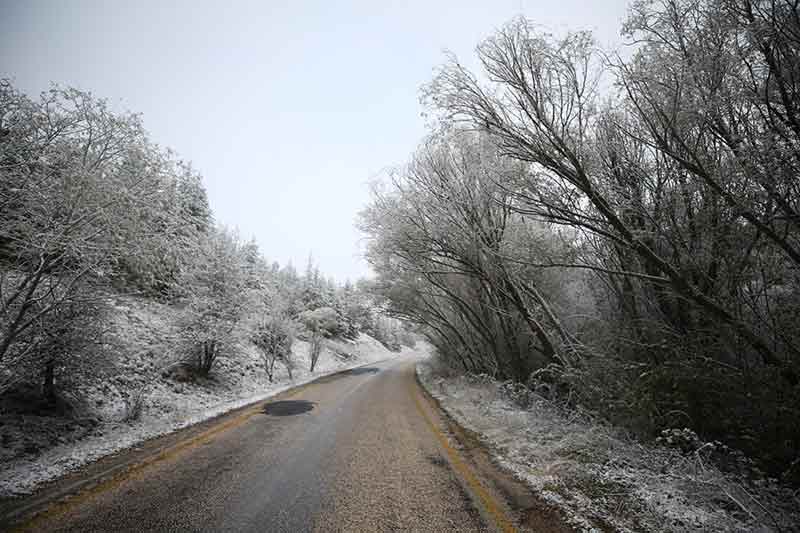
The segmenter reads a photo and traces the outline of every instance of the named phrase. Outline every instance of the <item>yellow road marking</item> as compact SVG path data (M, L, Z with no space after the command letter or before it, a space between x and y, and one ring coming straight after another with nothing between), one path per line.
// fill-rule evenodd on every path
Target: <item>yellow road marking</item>
M309 388L318 384L317 380L326 376L320 376L312 381L292 387L269 398L261 401L256 405L247 409L241 414L222 424L216 425L198 435L176 443L157 454L144 458L140 462L121 468L119 472L111 474L109 478L94 485L79 489L75 494L69 494L50 504L27 521L13 527L11 532L38 531L37 526L48 520L62 516L71 508L121 484L148 467L174 457L183 451L204 444L210 444L213 436L241 425L260 412L265 404L283 399L293 398ZM340 372L334 372L328 375L335 375ZM99 477L103 476L102 472Z
M11 531L37 531L37 526L45 520L49 520L63 515L72 507L119 485L148 467L174 457L185 450L193 448L201 443L206 444L210 443L213 436L241 425L261 411L261 403L257 406L249 409L232 419L186 440L180 442L155 455L145 458L140 462L123 469L106 480L96 485L80 491L76 494L67 496L63 499L53 504L27 522L16 527Z
M201 444L210 444L213 437L225 431L238 427L254 416L260 413L265 404L281 399L292 398L316 383L310 382L289 389L261 402L228 421L222 424L216 425L205 431L191 438L181 441L154 455L145 458L136 464L130 465L113 474L107 479L93 486L81 489L75 494L68 495L53 503L26 522L14 527L11 531L16 532L39 531L37 527L45 521L62 516L71 508L121 484L148 467L174 457L186 450L196 447Z
M462 459L460 455L452 446L447 438L427 413L420 399L422 392L418 390L419 386L414 379L411 392L417 407L422 416L447 454L453 467L465 480L474 494L478 496L484 508L494 521L498 529L504 533L515 533L517 529L510 520L506 517L499 504L494 498L483 486L469 467Z

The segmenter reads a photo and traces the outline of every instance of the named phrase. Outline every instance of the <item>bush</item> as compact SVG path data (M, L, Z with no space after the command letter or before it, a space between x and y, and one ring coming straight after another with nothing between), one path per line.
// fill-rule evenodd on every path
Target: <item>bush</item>
M6 358L0 365L0 393L18 383L40 382L42 397L53 404L57 401L58 385L72 376L96 373L100 370L98 349L107 325L105 304L102 295L85 286L73 291L73 295L67 301L61 301L51 310L32 323L23 335L18 336ZM49 297L40 299L39 305L48 305Z
M142 389L130 391L125 398L125 408L123 416L123 422L134 422L140 420L145 404L145 395Z
M251 340L262 354L265 371L270 382L273 382L275 366L279 360L286 369L290 379L292 379L292 371L294 367L294 362L292 358L292 347L295 335L294 326L288 318L283 316L271 316L266 318L256 326L256 330L252 333Z
M331 307L322 307L301 313L299 319L310 335L309 342L310 372L313 372L317 364L322 351L324 339L332 336L338 325L337 314Z
M223 229L218 229L206 238L200 240L194 265L185 274L181 284L186 293L184 300L184 311L180 326L184 357L194 364L197 373L205 377L209 374L217 358L233 351L240 328L253 299L248 266L245 260L245 250L236 236Z

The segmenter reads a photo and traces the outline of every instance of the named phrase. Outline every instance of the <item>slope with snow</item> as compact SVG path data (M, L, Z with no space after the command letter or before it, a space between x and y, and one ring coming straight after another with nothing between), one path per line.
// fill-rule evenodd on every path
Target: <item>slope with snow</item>
M259 352L250 344L243 341L233 355L220 358L208 378L189 378L176 371L174 354L170 352L172 335L170 318L175 309L154 302L126 300L119 303L115 337L106 348L109 354L98 359L90 376L75 376L61 384L64 403L70 408L67 413L39 412L27 405L22 413L13 405L34 401L35 390L27 397L9 398L0 408L0 498L29 494L41 485L102 457L133 446L142 441L186 427L244 405L258 401L326 374L396 356L373 337L363 334L354 340L328 340L313 375L309 371L308 343L298 339L293 348L296 367L291 381L279 363L274 384L268 381ZM136 416L131 415L132 403L140 400L141 412Z

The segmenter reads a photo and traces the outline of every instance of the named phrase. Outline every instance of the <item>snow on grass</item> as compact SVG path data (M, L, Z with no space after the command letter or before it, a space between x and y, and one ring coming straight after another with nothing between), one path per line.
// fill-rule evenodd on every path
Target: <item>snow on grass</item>
M790 489L769 485L755 486L743 479L720 471L697 454L684 455L673 449L639 443L619 429L600 422L585 414L568 411L539 396L527 395L523 401L501 384L485 376L452 375L431 358L418 362L417 371L423 385L461 425L478 434L491 449L497 462L525 482L542 498L561 510L573 527L580 531L738 531L800 531L800 500Z
M375 339L363 334L354 341L329 340L312 375L309 371L308 342L297 341L293 349L296 366L291 382L282 367L277 373L275 384L268 382L258 351L249 344L240 347L236 355L219 359L209 378L182 382L165 375L163 370L172 362L169 352L169 309L164 305L134 302L118 308L125 318L117 329L121 336L114 345L113 360L108 364L111 372L100 373L91 380L82 380L65 387L65 393L78 407L70 420L53 415L0 413L0 498L29 494L42 484L60 477L102 457L121 451L145 440L172 432L253 402L259 401L323 375L396 356ZM131 399L139 391L142 396L142 412L136 420L130 420L128 411Z

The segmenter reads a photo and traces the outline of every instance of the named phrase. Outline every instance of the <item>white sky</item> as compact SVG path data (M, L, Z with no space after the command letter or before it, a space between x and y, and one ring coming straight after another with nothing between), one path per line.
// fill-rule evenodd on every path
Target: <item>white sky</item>
M32 95L47 88L52 81L85 89L142 115L154 141L174 149L202 173L217 221L239 229L244 239L254 235L267 259L293 263L301 270L311 252L323 271L341 281L368 274L368 268L360 256L360 236L354 226L356 214L368 200L367 182L386 167L405 162L425 132L418 99L420 86L430 80L433 68L443 61L443 49L450 49L467 65L474 64L474 48L481 40L519 12L554 32L590 28L606 46L619 42L618 31L626 10L627 0L467 0L390 2L371 0L351 2L313 1L59 1L0 0L0 77L12 77L17 87Z

